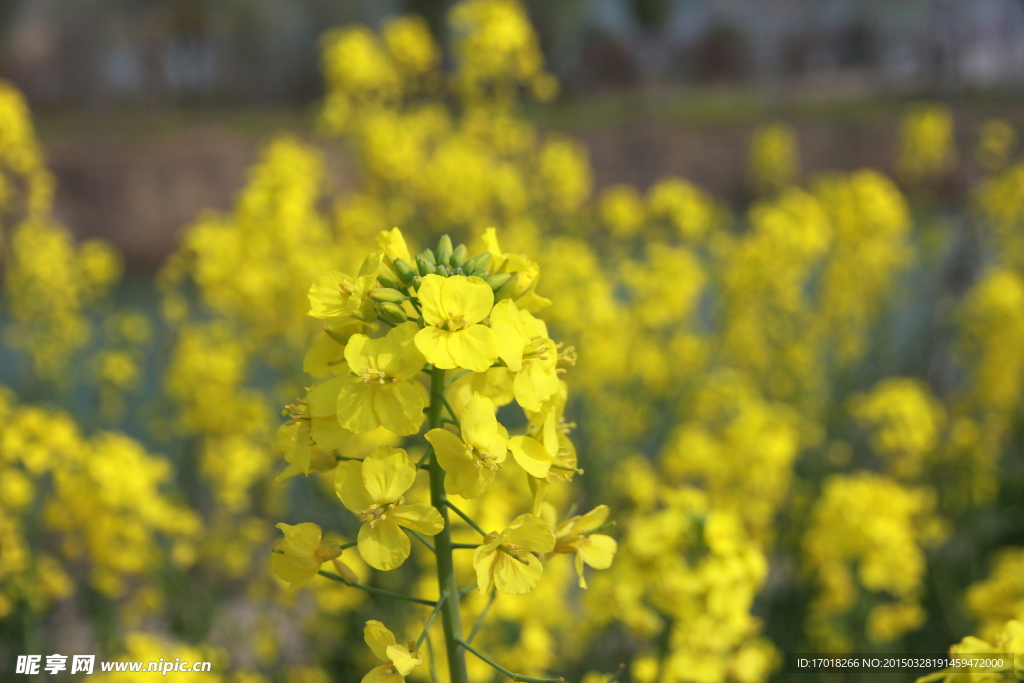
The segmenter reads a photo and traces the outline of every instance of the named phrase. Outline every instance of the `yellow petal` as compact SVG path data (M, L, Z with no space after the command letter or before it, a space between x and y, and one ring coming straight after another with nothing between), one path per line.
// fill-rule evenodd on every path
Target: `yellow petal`
M346 313L348 296L342 294L342 285L346 283L351 287L352 279L347 275L339 271L328 271L316 278L310 288L308 296L310 303L309 315L316 318L324 319L338 316Z
M314 442L326 450L332 450L341 447L353 433L345 429L340 424L336 415L333 413L327 417L312 417L311 422L311 429L310 434Z
M347 509L357 514L369 508L373 501L367 491L363 482L362 471L363 463L354 461L344 461L338 464L335 476L335 490L340 500Z
M404 683L405 678L386 664L382 664L369 672L361 679L361 683ZM392 673L385 673L390 670Z
M388 647L387 652L389 658L392 662L395 670L403 676L408 675L415 667L421 663L420 659L412 654L406 647L396 646Z
M617 549L617 542L609 536L601 534L594 534L579 540L578 545L578 554L587 565L599 570L606 569L610 567Z
M476 324L488 316L493 306L493 292L490 286L481 278L474 276L461 276L455 275L442 280L440 296L440 302L442 311L447 314L461 315L466 322L471 325Z
M436 274L429 274L424 277L421 285L417 291L417 295L422 310L424 323L429 326L442 326L448 321L448 313L443 306L441 296L443 286L446 279Z
M330 379L315 386L308 394L306 399L309 407L309 414L315 417L322 417L335 414L337 410L337 397L343 386L351 380L348 378L339 376Z
M388 257L392 259L400 258L408 263L412 262L406 242L402 233L398 227L394 227L389 231L381 231L378 236L377 243L377 247L381 251Z
M498 591L510 594L520 594L529 592L537 585L543 574L543 566L539 559L530 553L523 555L522 559L526 560L527 564L517 561L498 550L494 570L494 584Z
M376 657L384 662L391 660L387 652L388 648L396 645L397 641L394 635L382 622L375 620L368 620L364 627L364 640Z
M447 351L451 359L457 366L477 372L486 372L497 359L498 355L498 342L497 337L491 329L483 325L477 324L463 330L448 333L447 344Z
M408 456L405 450L383 446L379 446L365 458L362 464L362 481L372 501L379 504L395 503L414 483L416 475L416 466Z
M410 542L408 536L402 531L394 520L389 518L379 522L373 527L368 523L364 523L360 528L357 539L359 552L364 561L373 568L383 571L390 571L400 566L410 554Z
M541 410L544 402L554 395L559 389L559 382L553 357L550 364L535 360L525 364L521 371L517 373L514 382L514 390L516 401L526 410L537 412Z
M508 443L508 447L516 461L530 476L542 479L548 475L554 459L544 446L532 438L523 436L518 436L510 439Z
M490 315L493 329L497 335L499 344L498 351L499 356L511 371L517 372L521 369L523 352L527 339L524 333L519 310L511 299L506 299L494 305Z
M527 513L519 516L509 526L508 542L532 552L546 553L553 551L555 544L555 539L553 531L550 525L542 519L532 514Z
M339 422L342 426L356 434L368 432L380 426L380 421L374 409L377 391L384 385L366 384L359 378L350 378L342 387L337 398L337 414Z
M376 368L376 358L380 341L374 340L363 334L356 334L351 337L345 348L345 359L351 371L359 376L368 370Z
M480 595L487 595L493 584L493 574L494 566L500 551L480 547L475 550L473 562L476 573L478 589Z
M461 466L461 462L473 459L461 439L451 432L445 429L435 428L425 433L425 438L434 448L435 454L442 469L449 472L449 467Z
M605 524L609 514L609 510L608 506L603 504L597 506L589 512L576 518L572 527L572 533L581 534L598 528Z
M460 418L462 435L465 442L479 448L486 448L491 444L497 431L498 424L495 414L495 407L493 401L476 392L473 397L464 405Z
M434 429L427 433L426 438L433 445L438 464L446 471L444 483L446 493L471 498L480 496L495 478L496 472L490 469L476 466L476 459L466 448L461 439L444 429Z
M433 363L437 368L452 369L458 366L448 350L449 337L454 333L431 326L428 326L418 332L415 338L415 345L425 358L427 362Z
M336 366L344 362L344 346L327 334L323 334L314 342L305 355L303 361L303 371L314 377L319 377L331 373Z
M285 539L276 547L287 555L295 557L313 557L321 541L322 533L321 527L312 523L303 523L296 525L290 525L283 523L279 523L275 526L284 533Z
M388 519L394 519L398 525L432 536L440 532L444 527L444 521L440 514L432 505L422 503L401 505L392 510Z
M380 349L377 366L389 376L399 380L408 380L415 376L422 368L426 361L423 355L416 347L414 340L419 329L415 323L408 322L397 326L388 332Z
M276 576L289 583L288 594L293 593L314 578L320 569L321 564L311 558L305 561L298 561L294 558L272 552L271 559L272 569Z
M374 394L374 410L378 423L396 434L405 436L417 433L425 417L423 410L428 400L426 390L421 385L411 382L395 382L378 386Z

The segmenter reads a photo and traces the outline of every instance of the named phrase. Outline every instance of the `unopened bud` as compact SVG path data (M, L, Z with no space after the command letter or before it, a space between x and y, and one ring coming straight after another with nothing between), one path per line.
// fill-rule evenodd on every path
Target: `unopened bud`
M423 276L434 273L435 266L433 262L429 260L421 253L416 256L417 267L420 275Z
M464 244L460 244L453 250L449 262L452 267L458 267L463 265L468 259L468 251Z
M390 288L374 288L369 293L369 297L375 301L383 303L400 303L406 299L405 295L396 289Z
M380 286L384 288L396 289L400 289L401 285L391 277L389 273L379 273L377 279Z
M438 262L432 249L427 248L423 250L420 254L432 265L437 265Z
M358 577L352 569L339 559L333 559L331 562L336 572L349 584L355 584L359 583Z
M450 257L453 251L453 245L449 235L445 234L439 238L436 252L437 254L437 264L447 265ZM442 251L446 254L446 258L441 258Z
M399 257L393 260L393 265L398 276L406 285L412 284L416 273L412 266Z
M485 279L487 283L493 291L495 291L506 283L512 278L512 274L508 273L501 273L499 274L491 275Z
M507 281L494 291L494 302L496 303L504 299L509 297L513 294L516 284L517 278L518 280L517 274L513 274Z
M456 267L452 270L453 275L457 275L461 276L465 274L462 268L460 267Z
M463 265L464 269L468 272L485 268L489 263L491 256L489 252L483 252L464 264Z
M387 321L395 325L403 323L408 320L408 315L402 307L394 303L386 302L381 305L381 313Z
M468 275L471 276L479 277L486 280L490 276L490 272L485 269L476 270L471 272L467 272Z

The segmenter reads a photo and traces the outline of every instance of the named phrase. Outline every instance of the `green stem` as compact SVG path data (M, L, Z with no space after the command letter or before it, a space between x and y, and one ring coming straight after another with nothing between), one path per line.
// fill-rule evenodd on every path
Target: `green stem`
M545 679L525 676L517 674L501 666L491 659L474 648L469 644L461 640L455 641L464 648L495 669L512 680L521 683L562 683L565 678Z
M446 381L445 386L447 387L449 386L462 377L472 372L471 370L462 370L454 375Z
M406 528L405 530L416 538L420 542L432 552L436 552L435 546L422 534L412 529Z
M422 632L415 644L414 652L418 650L427 636L431 627L439 614L445 602L446 595L442 595L437 604L426 621Z
M482 626L485 619L488 613L496 599L497 594L497 590L492 588L488 601L478 617L466 640L467 644L472 642Z
M433 607L438 604L434 601L417 598L385 590L372 587L357 583L350 583L338 574L321 570L318 574L334 581L342 583L348 586L358 588L367 592L373 594L428 606Z
M461 426L460 422L456 416L454 411L448 400L444 396L442 392L440 395L440 399L448 413L450 417L450 421L461 431Z
M447 500L443 503L454 512L470 526L484 537L488 535L480 526L464 513L448 501Z
M462 636L459 596L459 591L454 570L451 533L448 511L448 504L444 487L444 473L435 455L429 462L431 502L443 519L444 527L435 537L435 552L441 608L443 630L446 644L450 683L470 683L463 652L457 645ZM445 369L433 368L431 372L430 403L427 412L429 428L441 428L444 403Z

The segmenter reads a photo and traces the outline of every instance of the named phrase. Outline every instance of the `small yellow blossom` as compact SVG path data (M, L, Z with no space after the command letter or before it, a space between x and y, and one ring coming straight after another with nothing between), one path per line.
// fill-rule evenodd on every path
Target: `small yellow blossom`
M500 533L492 533L485 539L485 543L476 549L473 560L480 594L485 596L493 586L500 592L511 594L520 594L529 592L537 585L543 573L543 564L533 553L549 553L555 548L555 538L549 523L531 514L524 514L516 518L507 529Z
M271 557L271 565L274 572L279 578L290 583L288 590L290 594L309 582L320 570L322 563L338 558L343 553L340 544L333 542L323 542L321 526L311 523L302 523L294 526L282 523L276 525L285 535L285 539L275 547L275 551Z
M360 555L370 566L383 571L389 571L401 565L410 555L410 540L400 527L405 527L431 536L440 532L444 525L441 515L430 504L405 504L404 495L414 483L417 469L404 450L381 445L362 461L343 462L338 466L335 483L336 492L346 508L358 515L362 524L357 538Z
M584 564L600 570L609 568L617 550L617 542L612 537L595 532L604 526L610 509L605 505L600 505L584 515L571 517L554 528L556 542L554 553L575 554L575 566L581 588L588 588L584 575Z
M317 278L309 289L310 316L323 319L342 317L352 317L368 322L377 318L376 311L372 301L366 296L376 285L378 273L383 254L378 250L367 256L360 269L358 276L354 278L339 271L328 271Z
M454 276L446 278L433 274L427 274L418 292L426 327L418 332L415 338L416 345L430 363L439 368L450 369L460 367L483 373L498 359L498 338L490 328L480 323L488 316L493 305L493 293L489 285L479 277Z
M496 420L494 403L485 396L476 392L463 408L460 420L462 439L446 429L432 429L424 436L433 446L439 464L445 471L445 489L447 493L472 498L480 496L491 484L507 455L508 433L506 428Z
M364 640L376 657L384 662L373 669L363 677L361 683L402 683L406 677L415 667L423 664L423 657L415 648L415 644L411 641L405 646L399 646L393 633L380 622L375 620L366 621L364 629Z

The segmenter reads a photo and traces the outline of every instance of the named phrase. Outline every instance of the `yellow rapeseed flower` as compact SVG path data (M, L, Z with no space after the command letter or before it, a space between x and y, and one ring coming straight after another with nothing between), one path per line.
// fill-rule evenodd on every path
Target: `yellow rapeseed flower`
M279 578L290 583L288 590L290 594L309 582L320 570L322 563L335 559L343 553L339 543L322 541L322 531L320 526L309 522L296 525L281 523L276 525L285 535L285 539L275 547L275 551L271 557L271 565L274 572Z
M605 505L599 505L586 514L574 516L562 522L554 530L556 541L554 553L575 554L575 566L581 588L588 588L584 575L584 564L597 569L606 569L610 567L617 549L617 542L612 537L594 532L604 527L610 509Z
M549 523L531 514L524 514L516 518L507 529L500 533L492 533L485 539L485 543L476 549L473 560L480 594L485 596L493 586L500 592L511 594L520 594L529 592L537 585L543 573L543 563L533 554L551 552L555 546L555 538Z
M338 466L335 483L336 492L346 508L359 515L362 522L357 538L360 555L370 566L383 571L391 570L401 565L410 554L410 540L400 527L405 527L431 536L440 532L444 525L441 515L430 504L405 504L404 495L414 483L417 469L404 450L381 445L362 461L343 462Z
M358 275L354 278L340 271L329 271L316 278L309 291L310 310L309 315L316 318L325 319L346 316L370 322L378 317L372 301L366 296L376 285L378 273L383 254L376 250L364 260Z
M364 676L361 683L402 683L406 677L415 667L423 664L423 657L415 648L415 644L411 642L406 646L399 646L393 633L380 622L375 620L366 621L364 629L364 640L376 656L385 663L376 667Z
M479 393L474 393L461 412L460 426L461 438L446 429L432 429L424 436L434 448L438 463L445 471L445 489L447 493L472 498L480 496L491 484L507 455L508 433L506 428L496 420L494 403L488 398Z
M427 274L418 292L426 327L418 332L415 338L416 345L430 363L439 368L450 369L460 367L483 373L498 359L498 338L490 328L480 323L488 316L493 305L493 293L489 285L479 277L454 276L446 278L433 274Z

